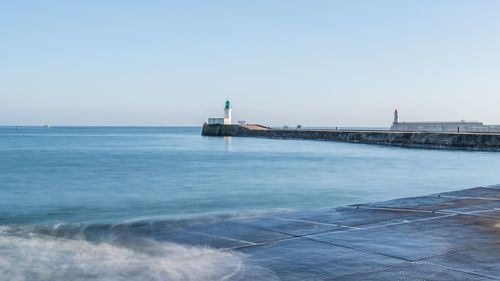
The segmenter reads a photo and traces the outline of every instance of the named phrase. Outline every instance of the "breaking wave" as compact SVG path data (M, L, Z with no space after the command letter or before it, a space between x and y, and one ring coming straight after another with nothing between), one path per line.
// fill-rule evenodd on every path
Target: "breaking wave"
M123 281L128 280L147 281L166 280L170 281L193 280L269 280L275 279L272 273L247 261L246 256L239 253L219 250L207 247L183 245L169 242L161 242L144 238L128 239L123 241L109 240L92 241L75 238L58 237L38 233L19 228L0 226L0 280L19 281L43 281L90 280Z

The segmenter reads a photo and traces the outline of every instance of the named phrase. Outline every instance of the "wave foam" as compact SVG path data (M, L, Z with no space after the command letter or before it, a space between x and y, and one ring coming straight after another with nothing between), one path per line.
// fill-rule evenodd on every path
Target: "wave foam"
M94 243L83 240L74 240L40 235L18 236L10 234L4 229L0 229L0 280L22 281L29 280L45 281L72 280L98 280L115 281L136 280L145 281L168 280L176 281L187 280L269 280L274 279L269 271L244 263L244 255L232 252L225 252L205 247L193 247L170 243L162 243L149 240L140 240L124 245L118 245L107 243Z

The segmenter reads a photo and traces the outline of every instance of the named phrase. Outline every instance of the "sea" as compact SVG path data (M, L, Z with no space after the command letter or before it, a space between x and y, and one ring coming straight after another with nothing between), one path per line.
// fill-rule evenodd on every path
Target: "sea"
M249 258L239 253L214 249L203 245L183 245L160 238L162 233L192 225L229 219L308 210L437 193L500 183L500 153L489 152L418 149L322 141L223 137L203 137L200 127L0 127L0 281L133 280L228 280ZM155 225L155 231L143 232L133 230L146 224ZM260 271L259 265L245 266L247 270Z

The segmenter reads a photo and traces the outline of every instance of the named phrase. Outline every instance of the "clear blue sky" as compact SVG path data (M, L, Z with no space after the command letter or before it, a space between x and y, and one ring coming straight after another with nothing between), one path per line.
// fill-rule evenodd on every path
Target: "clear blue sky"
M2 1L0 7L0 125L37 125L47 123L57 125L201 125L207 117L221 116L225 97L232 99L234 119L271 125L296 124L323 126L389 126L394 108L400 109L402 120L447 120L468 119L500 124L500 1L492 0L406 0L380 1L374 0L316 1L312 0L212 1Z

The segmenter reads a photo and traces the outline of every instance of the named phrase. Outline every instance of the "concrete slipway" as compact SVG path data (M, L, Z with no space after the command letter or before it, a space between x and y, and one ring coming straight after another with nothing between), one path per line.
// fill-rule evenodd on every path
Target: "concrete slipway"
M162 239L184 244L209 246L227 251L241 252L252 262L282 280L500 280L500 185L425 196L311 211L229 220L196 225L164 234ZM247 275L250 270L242 270L228 280L255 280L256 276Z

